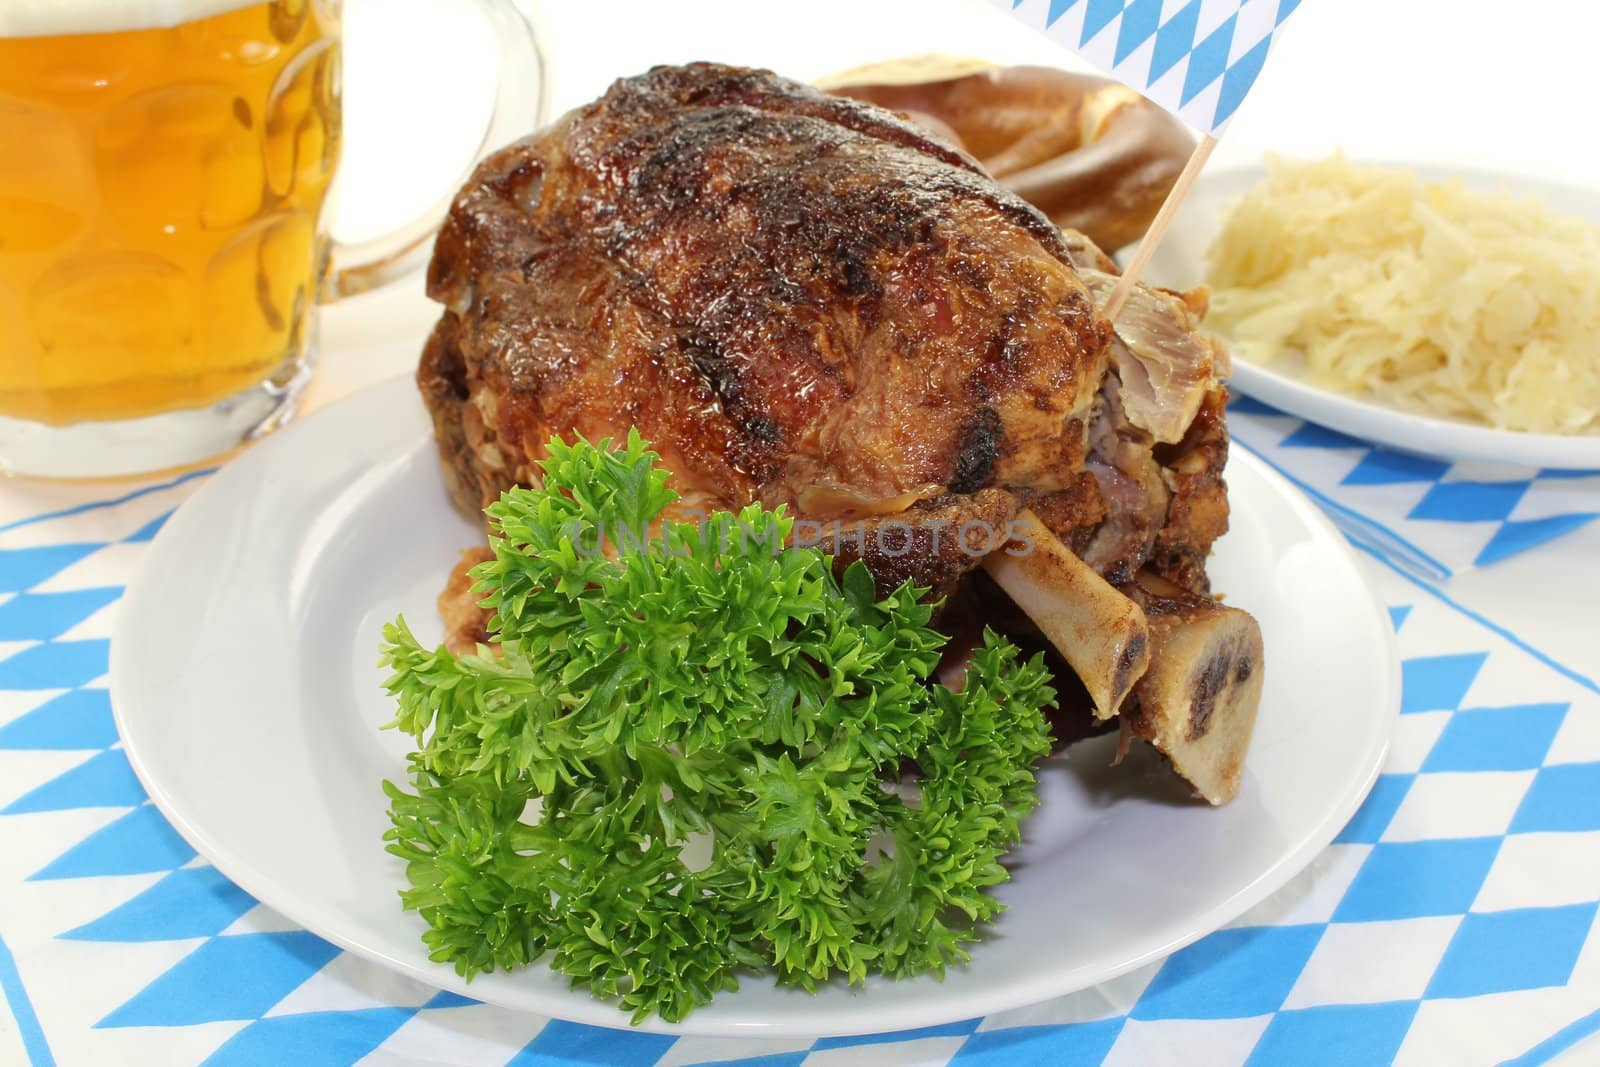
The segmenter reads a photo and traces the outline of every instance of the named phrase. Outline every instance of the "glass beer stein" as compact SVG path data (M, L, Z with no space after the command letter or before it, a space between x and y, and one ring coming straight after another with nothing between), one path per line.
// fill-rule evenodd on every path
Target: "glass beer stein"
M116 475L182 465L224 452L286 420L311 371L318 301L379 285L424 259L437 218L417 220L390 236L347 249L329 238L326 204L341 148L341 0L0 0L0 473L68 477ZM494 145L532 131L541 116L543 70L531 30L509 1L475 0L502 45L500 88L483 144Z

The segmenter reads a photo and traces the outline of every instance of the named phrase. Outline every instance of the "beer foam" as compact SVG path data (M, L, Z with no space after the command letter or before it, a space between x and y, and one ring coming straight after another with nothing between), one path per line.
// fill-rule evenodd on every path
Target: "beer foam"
M0 38L52 36L74 34L107 33L171 27L249 6L262 0L0 0Z

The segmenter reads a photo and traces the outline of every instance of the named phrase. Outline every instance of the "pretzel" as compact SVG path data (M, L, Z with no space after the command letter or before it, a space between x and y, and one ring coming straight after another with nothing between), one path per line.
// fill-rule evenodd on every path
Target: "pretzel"
M1081 231L1102 247L1112 251L1136 241L1146 230L1195 147L1194 138L1178 120L1128 87L1105 78L1033 66L992 67L971 61L932 57L881 64L836 76L824 83L828 91L872 103L901 113L974 156L999 182L1046 213L1059 226Z

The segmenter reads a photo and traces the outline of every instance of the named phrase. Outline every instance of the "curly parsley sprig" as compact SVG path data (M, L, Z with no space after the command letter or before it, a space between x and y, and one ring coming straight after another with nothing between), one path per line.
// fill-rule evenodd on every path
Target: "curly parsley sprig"
M989 632L958 693L929 681L946 639L929 627L932 610L909 583L878 599L871 576L858 562L838 576L821 551L786 547L793 520L755 505L696 525L658 520L677 494L636 432L624 446L551 443L541 487L512 489L488 509L494 558L474 570L494 644L465 657L422 647L401 618L384 629L387 688L399 704L393 725L416 738L408 789L385 781L392 823L387 849L408 864L403 904L423 916L430 955L468 977L541 959L600 997L618 998L636 1023L653 1013L675 1022L737 983L736 973L763 970L809 990L836 976L942 974L1002 906L983 890L1007 880L999 858L1020 839L1019 822L1036 804L1034 765L1049 748L1042 708L1054 700L1043 663ZM686 863L685 845L710 838L709 864Z

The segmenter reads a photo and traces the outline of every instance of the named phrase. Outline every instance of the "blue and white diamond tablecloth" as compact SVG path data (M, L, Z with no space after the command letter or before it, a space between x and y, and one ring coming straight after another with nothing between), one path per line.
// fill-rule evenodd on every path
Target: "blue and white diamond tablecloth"
M1514 466L1450 462L1409 455L1377 446L1284 413L1249 397L1237 396L1230 405L1235 443L1254 451L1314 499L1353 540L1424 578L1441 579L1505 559L1549 542L1600 517L1600 471L1530 470Z
M1600 526L1585 524L1600 500L1592 481L1561 478L1544 514L1519 515L1549 475L1476 478L1382 453L1247 404L1234 413L1237 437L1328 503L1369 552L1368 573L1390 607L1404 658L1404 706L1387 767L1368 801L1331 847L1291 884L1229 927L1166 960L1089 991L1025 1009L913 1033L810 1042L679 1039L589 1028L504 1011L431 990L344 953L258 904L197 857L146 800L117 744L106 687L107 646L120 593L165 517L196 488L203 474L113 491L40 486L0 490L0 1024L0 1065L475 1065L762 1063L1185 1065L1458 1064L1600 1062L1600 968L1600 684L1600 654L1561 663L1538 632L1513 632L1496 621L1496 602L1458 603L1449 584L1418 577L1418 558L1489 570L1508 552L1545 553L1572 597L1600 595Z

